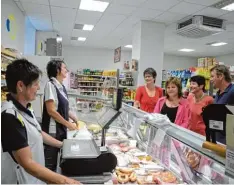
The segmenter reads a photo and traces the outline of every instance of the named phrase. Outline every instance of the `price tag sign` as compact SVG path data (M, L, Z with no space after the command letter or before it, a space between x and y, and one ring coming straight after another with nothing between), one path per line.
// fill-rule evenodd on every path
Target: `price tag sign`
M210 120L209 123L209 128L212 129L219 130L223 130L223 122L221 121Z
M230 149L227 149L226 154L226 163L225 167L226 169L226 173L227 173L233 176L234 178L234 150Z
M234 178L234 138L233 140L234 136L234 115L227 114L226 129L226 145L227 143L226 158L225 173L230 176Z

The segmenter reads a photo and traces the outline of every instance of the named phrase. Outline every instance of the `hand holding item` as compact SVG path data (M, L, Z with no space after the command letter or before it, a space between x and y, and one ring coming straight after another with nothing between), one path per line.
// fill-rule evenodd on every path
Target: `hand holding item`
M69 122L69 124L67 128L72 131L73 130L78 130L78 128L76 124L74 123Z

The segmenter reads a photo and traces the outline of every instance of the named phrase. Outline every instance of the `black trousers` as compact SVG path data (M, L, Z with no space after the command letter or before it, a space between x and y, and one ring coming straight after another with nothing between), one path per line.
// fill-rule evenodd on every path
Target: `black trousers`
M49 169L55 172L57 167L57 161L58 157L59 149L48 145L44 144L44 148L45 162L45 166ZM56 138L56 135L54 134L50 134L50 136L53 136L51 137Z

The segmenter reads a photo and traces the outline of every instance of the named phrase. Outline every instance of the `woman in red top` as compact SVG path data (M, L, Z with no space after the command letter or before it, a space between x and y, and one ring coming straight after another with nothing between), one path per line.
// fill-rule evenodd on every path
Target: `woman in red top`
M144 86L141 86L137 88L135 101L134 104L135 107L139 108L144 111L149 113L153 113L154 109L155 106L159 98L163 96L163 90L159 87L155 86L155 82L157 74L155 70L152 68L147 68L144 72L144 76L146 83Z
M206 135L205 130L206 127L201 114L202 114L202 109L208 105L213 103L213 99L212 97L207 95L204 93L205 89L205 78L202 76L198 76L200 75L196 76L193 76L190 80L190 85L191 93L188 97L189 107L190 107L191 115L189 122L189 129L195 132L204 136Z

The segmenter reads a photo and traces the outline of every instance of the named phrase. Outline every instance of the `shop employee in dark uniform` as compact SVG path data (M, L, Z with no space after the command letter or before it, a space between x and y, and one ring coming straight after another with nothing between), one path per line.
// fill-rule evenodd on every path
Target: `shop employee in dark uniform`
M215 97L214 104L221 104L234 105L234 84L231 83L231 77L229 69L226 66L222 65L217 65L211 69L211 81L213 84L215 88L219 89ZM220 133L216 133L216 140L222 143L226 143L226 137Z
M1 184L43 184L47 183L54 184L77 184L78 182L53 172L45 167L44 150L43 143L58 148L62 147L62 142L55 139L42 131L40 125L36 119L30 103L31 101L35 100L37 91L39 88L39 77L41 73L37 66L36 66L24 59L20 59L13 62L7 66L6 75L6 80L8 91L10 92L7 96L7 101L3 102L1 108L1 135L2 133L1 142L2 147L1 156Z
M59 60L51 60L47 65L47 73L49 80L45 86L44 95L44 104L43 111L42 126L42 130L59 140L62 141L66 138L67 133L67 129L74 130L78 129L76 125L77 121L76 116L72 115L69 109L69 103L67 93L62 81L66 78L68 71L64 62ZM54 170L56 169L57 161L57 157L58 151L56 148L52 148L48 146L45 146L45 151L46 165L49 169ZM68 122L70 117L75 123Z

